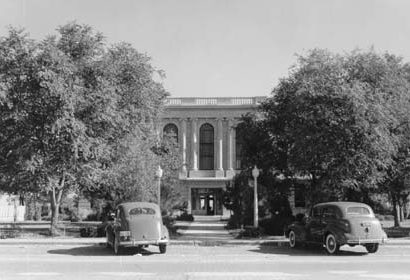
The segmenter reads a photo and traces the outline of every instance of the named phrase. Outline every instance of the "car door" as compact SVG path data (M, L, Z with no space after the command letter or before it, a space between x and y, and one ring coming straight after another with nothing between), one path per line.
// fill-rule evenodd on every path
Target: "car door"
M310 215L306 221L306 225L307 241L312 242L322 242L320 241L321 221L321 207L319 206L314 206L311 211Z
M323 240L325 232L326 232L328 228L335 224L337 220L337 208L333 206L327 206L322 209L321 227L321 231L320 234Z

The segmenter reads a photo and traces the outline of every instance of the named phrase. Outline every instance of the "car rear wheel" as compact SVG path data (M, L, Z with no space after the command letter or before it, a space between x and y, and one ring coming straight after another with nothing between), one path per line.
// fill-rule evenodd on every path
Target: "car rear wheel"
M122 247L119 245L119 241L117 236L115 236L114 239L114 243L113 248L115 256L116 255L120 255L122 251Z
M379 248L379 244L377 243L373 243L371 244L366 244L365 247L368 252L369 253L373 253L377 252L378 248Z
M289 244L290 248L294 248L297 247L296 236L295 232L292 229L289 233Z
M335 237L333 234L329 233L326 237L325 242L325 248L328 254L332 255L338 253L340 246L341 245L338 245Z
M159 244L159 249L161 254L167 253L166 252L166 246L167 248L166 244L161 244L160 246Z

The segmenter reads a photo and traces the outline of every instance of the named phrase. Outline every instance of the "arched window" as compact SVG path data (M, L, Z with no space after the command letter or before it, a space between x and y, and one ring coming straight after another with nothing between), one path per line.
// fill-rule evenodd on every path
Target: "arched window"
M170 123L166 125L163 130L163 135L164 137L168 137L174 140L176 144L177 142L178 144L178 129L176 125L172 123Z
M200 159L199 164L199 169L202 170L213 170L214 168L214 130L213 126L208 123L204 124L200 127L200 146L199 155Z
M243 125L239 124L236 128L236 164L235 169L240 170L245 168L244 153L243 149L244 147L244 134L245 130L243 127Z

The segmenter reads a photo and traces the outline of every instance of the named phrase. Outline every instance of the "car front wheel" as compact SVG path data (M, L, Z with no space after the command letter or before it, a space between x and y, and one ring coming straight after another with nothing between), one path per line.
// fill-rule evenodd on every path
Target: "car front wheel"
M338 246L336 239L334 235L330 233L330 234L327 235L325 241L325 248L328 254L332 255L338 253L340 246L339 244Z
M289 244L290 248L294 248L297 247L296 239L296 235L294 231L292 229L289 233Z
M369 253L373 253L377 252L378 248L379 248L379 244L377 243L373 243L371 244L366 244L365 247L368 252Z

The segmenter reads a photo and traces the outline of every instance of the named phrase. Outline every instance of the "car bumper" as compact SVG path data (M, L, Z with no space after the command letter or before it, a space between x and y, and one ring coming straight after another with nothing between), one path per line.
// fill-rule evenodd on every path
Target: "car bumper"
M349 235L345 235L345 243L351 245L358 245L374 243L381 244L385 244L387 241L387 236L379 238L359 238Z
M120 246L127 247L132 247L144 245L166 245L170 242L169 241L168 239L163 239L159 240L138 240L120 241L119 244Z

